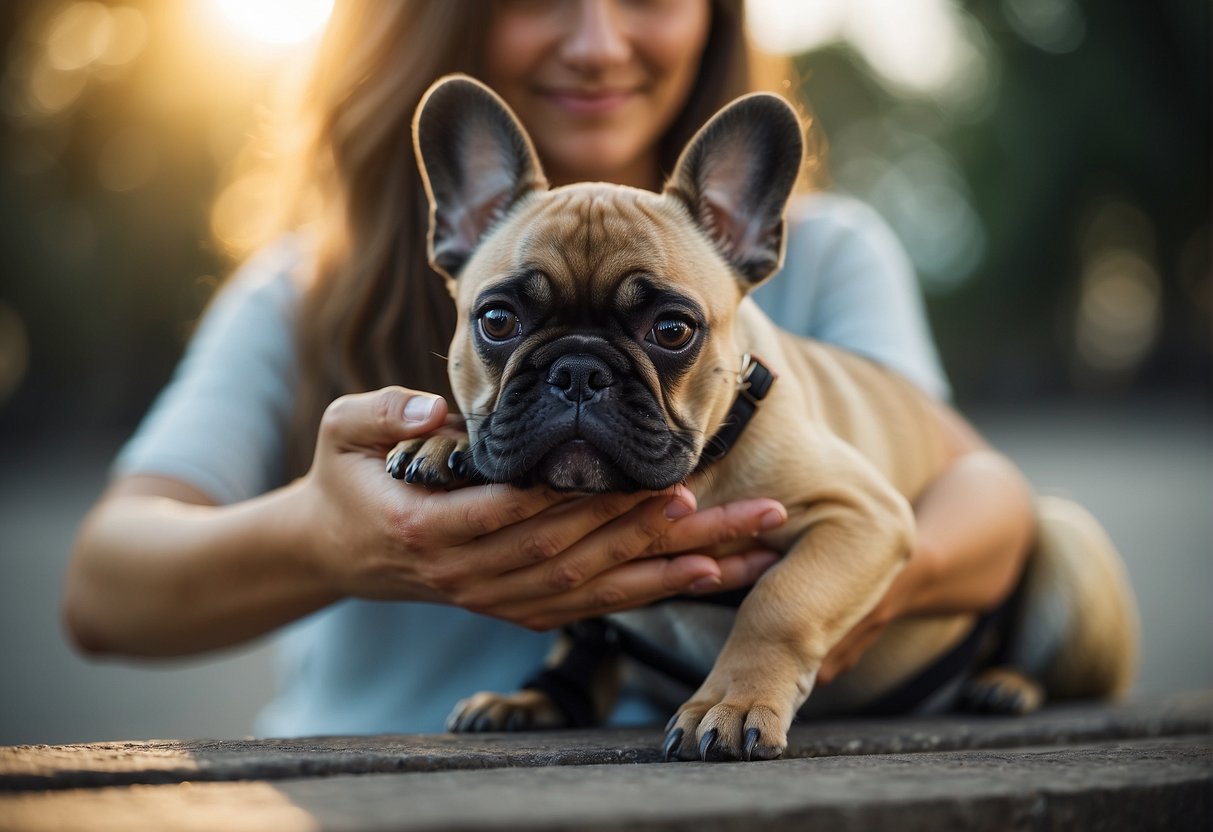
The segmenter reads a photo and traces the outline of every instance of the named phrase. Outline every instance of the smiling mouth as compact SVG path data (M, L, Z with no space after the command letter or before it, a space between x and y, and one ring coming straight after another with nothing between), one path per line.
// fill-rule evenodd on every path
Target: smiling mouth
M571 89L547 89L540 92L543 97L560 109L577 116L599 116L608 115L620 109L633 99L637 93L633 90L603 90L591 91Z

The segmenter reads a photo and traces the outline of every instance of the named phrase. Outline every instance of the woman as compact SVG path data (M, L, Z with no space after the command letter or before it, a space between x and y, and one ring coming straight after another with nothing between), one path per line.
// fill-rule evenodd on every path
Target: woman
M383 452L401 439L436 430L448 414L444 353L453 329L453 311L441 281L425 266L425 203L409 140L410 119L421 94L438 75L457 70L477 75L499 91L527 126L553 184L592 179L657 189L685 140L721 105L756 86L743 34L741 3L703 0L517 0L339 4L317 57L306 102L315 141L296 169L325 210L250 261L212 304L174 379L116 463L116 479L88 517L79 536L64 595L67 628L84 651L136 655L180 655L233 645L296 621L282 636L282 689L258 727L270 734L437 730L454 702L479 689L511 689L536 667L550 643L552 626L684 592L713 592L750 585L775 558L762 550L716 559L689 553L784 522L784 507L761 497L699 513L688 490L583 498L494 486L435 494L391 480L383 472ZM947 393L905 257L872 212L846 199L807 197L792 215L786 273L757 296L780 324L890 363L938 396ZM1014 467L972 438L973 451L942 476L916 506L921 535L911 561L879 607L834 650L820 676L825 682L853 663L889 620L900 615L990 609L1004 599L1020 570L1033 529L1029 495ZM651 721L661 716L635 697L624 702L619 719Z

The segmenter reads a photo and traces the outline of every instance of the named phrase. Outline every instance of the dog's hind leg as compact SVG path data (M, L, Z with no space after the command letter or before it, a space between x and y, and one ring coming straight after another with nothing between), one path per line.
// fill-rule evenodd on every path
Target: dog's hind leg
M602 723L613 709L618 693L620 668L617 648L606 638L599 622L587 621L572 627L561 635L548 658L542 671L525 684L522 690L510 694L481 692L459 702L447 718L447 730L457 732L514 731L583 727Z
M1134 678L1138 647L1138 618L1133 594L1121 558L1105 531L1085 509L1069 500L1044 496L1038 500L1038 540L1026 570L1023 604L1005 665L988 669L967 682L959 707L979 712L1022 713L1035 709L1047 698L1053 700L1118 697L1126 693Z
M1039 541L1031 566L1042 574L1037 580L1065 596L1070 616L1057 650L1040 677L1051 699L1122 697L1133 683L1138 657L1139 621L1135 600L1122 559L1104 529L1084 508L1069 500L1043 497L1039 502Z
M1024 714L1037 710L1044 702L1045 694L1042 685L1014 667L998 666L980 672L965 683L959 695L958 708L967 712L995 714Z

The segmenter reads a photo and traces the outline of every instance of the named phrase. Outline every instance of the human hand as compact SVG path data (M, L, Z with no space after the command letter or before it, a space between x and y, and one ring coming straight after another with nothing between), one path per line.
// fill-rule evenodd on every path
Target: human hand
M443 424L448 411L444 400L396 387L340 398L324 413L314 462L300 489L306 498L302 515L310 526L310 558L342 595L453 604L541 631L575 620L638 606L676 594L716 592L748 586L777 559L775 553L757 549L721 557L685 553L756 535L787 520L785 507L772 499L745 500L697 513L694 496L682 485L660 492L582 496L493 484L445 492L404 485L383 473L384 452L400 440L430 433Z

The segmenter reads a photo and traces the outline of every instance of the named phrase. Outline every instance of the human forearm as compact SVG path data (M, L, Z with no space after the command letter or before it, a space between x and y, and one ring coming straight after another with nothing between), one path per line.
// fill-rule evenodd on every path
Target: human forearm
M222 507L190 504L164 497L140 494L117 494L103 501L86 520L79 536L68 575L64 603L64 621L75 642L86 652L152 656L184 655L233 645L265 633L338 599L317 565L309 560L297 486L291 486L244 503Z
M1031 494L1027 483L1012 463L1001 455L989 450L977 450L960 457L926 489L915 503L917 527L915 550L898 582L902 584L897 615L977 612L992 609L1008 595L1021 571L1035 530Z
M855 664L892 620L905 616L959 613L974 614L993 609L1010 593L1022 569L1034 534L1034 513L1029 488L1017 469L1003 456L979 446L958 457L915 502L917 533L911 556L878 605L831 650L819 674L819 682L827 683ZM976 434L970 434L964 441L976 441Z

